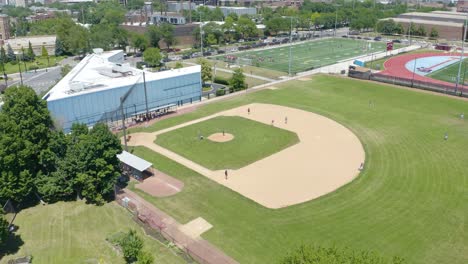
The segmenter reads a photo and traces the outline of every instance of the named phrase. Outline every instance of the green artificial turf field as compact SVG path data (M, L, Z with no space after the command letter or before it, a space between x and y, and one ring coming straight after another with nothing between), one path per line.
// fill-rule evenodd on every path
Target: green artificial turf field
M448 66L438 70L430 73L425 76L435 79L452 83L456 83L456 78L458 75L459 68L459 64L460 60L457 60L457 63L454 63ZM464 59L462 65L460 77L460 83L466 82L468 80L464 77L468 77L466 66L468 66L466 64L468 59Z
M207 168L212 170L229 169L238 169L277 152L300 141L296 134L292 132L237 116L220 116L208 120L184 127L159 135L154 143L162 146ZM208 136L215 133L220 133L224 130L227 133L234 135L234 139L230 141L221 143L208 140ZM205 139L199 140L199 135L203 135Z
M369 42L366 40L357 40L342 38L333 38L321 40L311 41L292 45L292 55L291 72L296 73L336 63L339 61L378 51L385 51L386 47L386 42L370 42L371 46L369 50ZM289 66L289 46L280 46L282 47L267 48L259 50L242 52L229 55L223 55L214 57L215 59L228 61L225 56L234 56L241 59L237 63L255 66L284 72L288 72ZM401 45L395 45L395 49Z
M95 206L80 202L60 202L44 206L40 205L23 210L17 215L14 224L19 227L17 232L24 243L17 253L0 258L0 263L5 264L13 258L33 255L33 264L45 264L58 263L62 264L91 263L121 263L125 263L122 255L118 253L105 239L120 231L126 232L130 229L135 229L144 242L144 248L154 254L156 263L177 264L187 263L181 257L177 256L163 244L145 235L142 229L132 220L132 216L123 208L114 203L109 203L102 206Z
M467 226L468 154L468 120L460 120L459 113L468 113L468 102L452 98L356 80L326 76L316 76L310 81L294 81L278 85L278 90L265 90L244 95L199 107L195 112L163 120L141 130L155 131L230 108L253 102L279 104L320 114L337 121L351 129L360 139L366 151L366 164L364 170L357 179L334 192L317 199L298 205L276 210L267 209L240 195L169 159L143 147L135 148L134 153L152 162L157 169L182 180L185 185L183 191L173 196L157 199L138 190L145 198L183 223L201 216L214 226L202 236L211 242L241 263L275 263L291 249L303 243L311 243L377 251L389 259L395 255L405 258L407 263L434 264L444 263L459 264L466 263L468 243ZM446 142L443 138L445 131L450 136ZM374 101L374 107L369 107L369 100Z

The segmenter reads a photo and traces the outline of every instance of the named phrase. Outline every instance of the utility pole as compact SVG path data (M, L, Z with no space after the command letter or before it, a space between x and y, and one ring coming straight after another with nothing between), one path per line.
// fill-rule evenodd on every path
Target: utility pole
M289 65L288 70L290 78L292 76L291 73L292 56L292 17L290 17L290 27L291 25L290 34L289 44L290 42L289 49Z
M336 37L337 23L337 14L338 8L336 8L335 24L334 31L334 36Z
M455 94L457 93L459 84L460 82L460 77L462 65L464 52L464 43L466 39L467 24L468 20L468 18L466 21L465 19L464 32L462 42L462 49L460 57L458 72L457 77L455 89Z
M124 141L125 151L128 151L127 140L126 129L125 120L125 116L123 106L124 101L122 97L120 99L120 108L122 117L122 121L124 137Z
M202 58L203 56L203 33L202 24L202 20L201 11L200 14L200 37L201 53Z
M145 98L146 114L147 119L149 116L148 104L147 93L146 81L145 77L145 73L143 70L143 75L144 91Z

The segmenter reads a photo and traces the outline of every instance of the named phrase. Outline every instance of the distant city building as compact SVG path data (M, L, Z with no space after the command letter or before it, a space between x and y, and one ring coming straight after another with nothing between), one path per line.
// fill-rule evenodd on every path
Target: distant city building
M27 7L29 3L29 1L27 0L15 0L15 6L18 7Z
M171 12L175 12L179 13L183 10L190 10L190 7L193 11L194 10L198 7L197 6L194 2L184 1L186 2L172 1L168 1L167 3L168 11Z
M173 70L158 72L149 72L134 68L124 63L124 54L122 50L104 52L100 49L95 49L93 54L88 55L48 92L43 99L47 101L47 105L55 122L65 130L69 131L73 123L81 123L91 126L99 122L107 123L111 126L121 121L123 116L127 119L137 118L148 111L154 114L161 110L201 100L202 91L201 82L201 69L199 65ZM125 96L125 99L121 107L121 99Z
M184 16L178 13L168 12L167 14L163 12L163 14L156 12L151 15L151 23L155 24L168 23L175 25L182 25L186 24L186 20Z
M457 7L457 12L462 12L467 13L468 11L468 1L464 0L460 0L457 2L456 9Z
M44 46L48 52L49 55L55 55L55 48L56 36L36 36L20 37L9 39L4 41L5 45L9 44L15 52L22 52L22 48L27 49L30 41L34 52L37 55L41 55L42 51L42 46Z
M0 40L4 41L10 38L10 26L9 17L6 15L0 14Z
M246 15L256 15L257 13L257 9L254 7L237 7L221 6L220 8L224 15L225 16L227 16L232 13L239 15L237 16ZM217 8L216 6L207 6L208 8L213 9Z
M413 23L416 28L423 27L429 35L433 28L438 32L439 38L450 40L461 40L463 37L464 28L464 24L466 17L466 13L453 12L443 11L435 11L428 13L421 13L417 12L405 13L400 15L396 18L387 18L382 20L392 20L402 25L406 32L410 24Z

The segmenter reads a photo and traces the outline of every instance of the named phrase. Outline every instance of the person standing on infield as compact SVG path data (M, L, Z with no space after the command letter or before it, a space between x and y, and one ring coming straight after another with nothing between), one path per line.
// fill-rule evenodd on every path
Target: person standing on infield
M227 181L228 177L228 172L226 168L225 173L225 178Z

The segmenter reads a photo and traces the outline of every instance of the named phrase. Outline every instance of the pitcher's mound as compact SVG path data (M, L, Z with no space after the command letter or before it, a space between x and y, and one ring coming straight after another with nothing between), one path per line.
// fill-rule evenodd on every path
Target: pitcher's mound
M223 133L214 133L207 138L210 140L216 142L227 142L232 140L233 138L234 140L234 135L227 133L226 132L223 136Z

